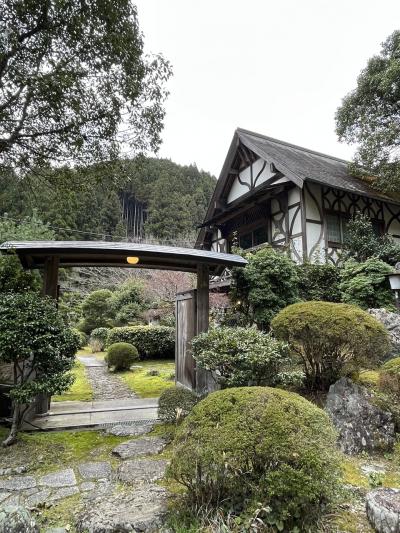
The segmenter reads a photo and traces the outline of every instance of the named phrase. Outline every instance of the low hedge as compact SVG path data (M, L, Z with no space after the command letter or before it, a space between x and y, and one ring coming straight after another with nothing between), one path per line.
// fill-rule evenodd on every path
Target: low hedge
M126 327L117 327L109 331L107 338L106 347L117 342L126 342L134 345L138 351L140 360L153 359L163 359L174 358L175 354L175 332L174 328L165 326L130 326Z
M340 470L338 453L336 449L336 435L326 413L322 410L297 394L268 387L245 387L225 389L212 393L196 405L178 429L173 443L172 458L167 474L185 487L188 511L198 514L206 506L208 511L222 511L225 516L241 516L244 520L255 516L255 509L259 509L258 517L263 521L268 531L309 531L308 526L316 523L322 506L335 496L339 484Z

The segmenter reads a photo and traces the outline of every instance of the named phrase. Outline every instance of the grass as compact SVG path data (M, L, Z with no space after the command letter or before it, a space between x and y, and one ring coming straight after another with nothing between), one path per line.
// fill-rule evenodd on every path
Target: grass
M174 374L175 366L174 361L168 360L152 360L150 361L142 361L138 363L139 368L135 368L129 371L124 372L120 374L121 378L129 387L133 391L141 398L151 398L160 396L161 393L168 388L174 385L174 380L170 378ZM151 370L155 370L160 374L155 376L147 375Z
M91 401L93 398L93 391L87 378L85 372L84 365L80 361L76 360L74 367L72 371L73 375L75 376L75 380L70 389L65 392L61 395L57 395L52 397L52 401L56 402L69 401Z

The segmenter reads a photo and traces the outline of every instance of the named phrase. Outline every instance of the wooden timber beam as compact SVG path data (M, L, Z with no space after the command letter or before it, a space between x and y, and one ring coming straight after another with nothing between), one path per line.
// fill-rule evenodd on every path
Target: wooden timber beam
M59 257L55 256L46 257L44 266L43 285L43 295L52 297L57 300L58 298L58 283L59 261Z
M197 306L196 321L197 319L196 330L197 335L208 331L209 323L209 269L207 265L198 265L197 272L197 289L196 294ZM209 372L203 369L196 368L196 389L198 393L203 394L215 388L215 384Z

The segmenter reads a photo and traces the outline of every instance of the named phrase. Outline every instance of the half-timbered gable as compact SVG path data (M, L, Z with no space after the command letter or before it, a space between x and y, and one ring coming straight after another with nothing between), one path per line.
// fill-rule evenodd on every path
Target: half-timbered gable
M332 157L241 129L237 129L234 136L218 182L197 240L197 247L227 252L235 243L245 249L253 248L264 243L288 247L294 260L329 261L336 263L345 237L347 222L355 212L360 211L370 218L376 232L389 234L400 241L400 202L373 189L369 183L349 174L347 161Z

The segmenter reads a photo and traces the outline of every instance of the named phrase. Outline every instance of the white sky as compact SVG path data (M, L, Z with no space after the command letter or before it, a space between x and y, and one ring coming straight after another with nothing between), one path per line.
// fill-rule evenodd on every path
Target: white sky
M354 149L338 142L335 133L334 114L344 95L355 87L357 76L369 57L379 51L381 42L400 25L400 0L197 0L136 0L141 28L144 34L146 49L156 53L160 52L172 63L174 74L169 84L170 95L166 105L167 113L160 156L167 157L180 164L196 163L198 167L218 176L235 130L237 126L343 158L351 158Z

